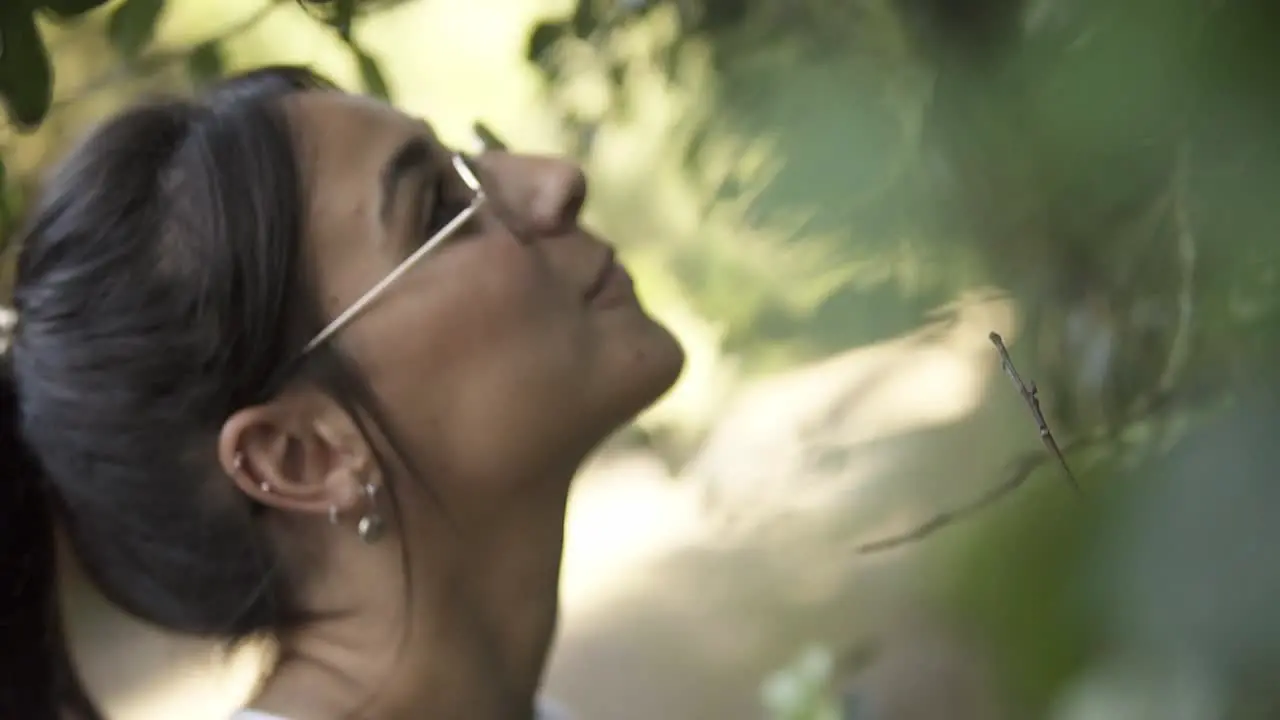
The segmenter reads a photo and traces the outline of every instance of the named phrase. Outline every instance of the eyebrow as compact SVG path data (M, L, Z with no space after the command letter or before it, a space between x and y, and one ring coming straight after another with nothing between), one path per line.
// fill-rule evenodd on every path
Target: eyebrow
M394 203L399 194L400 185L412 174L432 168L431 158L432 154L430 145L426 139L420 136L415 136L402 143L388 160L383 170L382 181L381 216L384 224L389 222Z

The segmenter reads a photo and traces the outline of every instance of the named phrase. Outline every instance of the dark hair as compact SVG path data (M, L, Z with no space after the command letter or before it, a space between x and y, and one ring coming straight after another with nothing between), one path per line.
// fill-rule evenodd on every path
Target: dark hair
M10 349L0 371L0 718L100 718L81 688L65 648L55 589L55 526L65 534L90 579L110 601L139 618L178 632L234 640L284 629L305 621L250 500L218 481L214 438L234 410L266 399L290 379L299 347L320 322L301 247L305 190L296 145L281 100L292 93L332 86L304 68L266 68L229 80L198 100L159 100L125 111L90 134L53 175L21 236L14 295L18 317Z

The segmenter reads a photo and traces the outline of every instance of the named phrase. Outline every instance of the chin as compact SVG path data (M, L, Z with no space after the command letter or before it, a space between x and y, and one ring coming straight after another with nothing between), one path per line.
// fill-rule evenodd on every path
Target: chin
M616 424L620 426L631 421L639 414L653 404L672 388L679 378L685 363L685 351L673 334L664 326L652 320L651 325L641 341L632 344L625 370L617 380L619 407Z
M654 354L654 390L651 399L646 403L646 407L654 403L673 387L680 377L685 364L686 357L684 348L675 337L665 326L657 325L661 336L661 341L655 349Z

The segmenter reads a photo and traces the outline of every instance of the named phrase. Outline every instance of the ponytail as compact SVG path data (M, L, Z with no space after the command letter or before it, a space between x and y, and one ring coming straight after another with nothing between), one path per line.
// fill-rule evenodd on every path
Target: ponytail
M66 643L57 590L56 553L52 507L41 477L40 464L22 439L18 396L7 351L0 358L0 718L19 720L103 720L83 688L75 670Z

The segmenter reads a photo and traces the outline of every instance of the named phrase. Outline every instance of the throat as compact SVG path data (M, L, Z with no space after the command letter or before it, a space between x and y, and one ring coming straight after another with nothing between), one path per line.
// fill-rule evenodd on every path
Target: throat
M492 542L464 547L457 537L416 546L434 549L435 561L427 563L419 556L406 577L411 583L400 592L373 578L386 578L393 567L406 578L398 549L383 568L369 569L368 582L344 582L345 590L329 589L324 607L353 607L353 611L328 616L280 640L280 660L252 707L277 715L322 720L355 716L371 720L413 720L424 717L466 717L478 720L526 720L531 717L558 621L558 590L563 532L562 521L553 532Z

